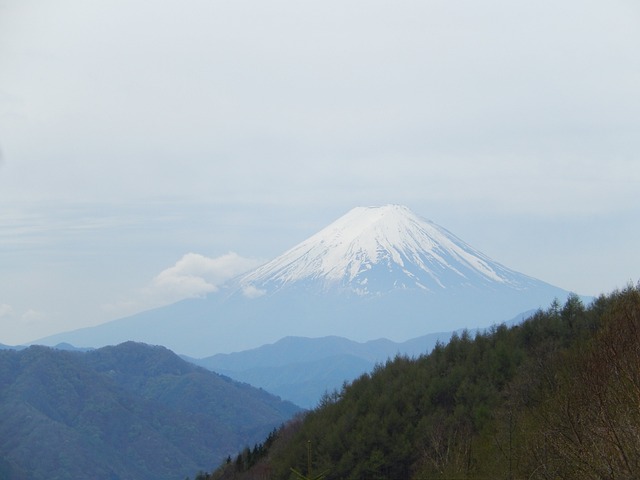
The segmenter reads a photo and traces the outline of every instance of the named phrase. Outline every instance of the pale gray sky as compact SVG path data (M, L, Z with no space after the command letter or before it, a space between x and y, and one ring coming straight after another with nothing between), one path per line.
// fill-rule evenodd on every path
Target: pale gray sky
M515 2L511 0L321 1L196 0L143 2L138 0L0 0L0 343L17 343L107 320L191 295L203 294L237 271L279 254L355 206L400 203L438 223L504 265L578 293L595 295L640 279L640 187L640 5L635 0Z

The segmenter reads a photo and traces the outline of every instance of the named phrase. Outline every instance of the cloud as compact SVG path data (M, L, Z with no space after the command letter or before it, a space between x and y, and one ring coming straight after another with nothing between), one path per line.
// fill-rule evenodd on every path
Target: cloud
M233 251L218 257L208 257L204 255L195 253L187 253L172 266L165 269L158 274L144 287L137 290L133 295L129 295L111 302L102 304L101 310L111 316L120 317L134 314L138 312L170 304L188 298L197 298L216 291L224 282L261 264L262 260L242 257ZM254 297L260 295L256 288L256 292L248 292Z
M267 291L259 289L257 287L250 285L243 287L242 291L244 296L251 299L257 298L264 295Z
M18 319L24 324L30 325L38 322L45 319L45 314L42 312L31 308L26 310L21 314L14 309L11 305L4 303L0 304L0 320L4 319L5 320L11 319L14 320Z
M24 323L29 324L34 324L39 322L45 318L44 313L33 309L29 309L24 313L22 314L21 319Z
M13 308L10 305L6 304L0 304L0 319L11 317L14 312Z
M226 281L259 265L259 260L244 258L233 252L230 252L224 255L213 258L194 253L187 253L172 266L159 273L152 281L149 290L153 295L176 300L186 298L199 297L218 290L219 286Z
M31 308L28 309L22 313L19 312L10 305L3 302L0 306L0 320L6 320L11 321L14 326L18 322L24 325L32 325L40 322L46 318L46 314L41 311Z

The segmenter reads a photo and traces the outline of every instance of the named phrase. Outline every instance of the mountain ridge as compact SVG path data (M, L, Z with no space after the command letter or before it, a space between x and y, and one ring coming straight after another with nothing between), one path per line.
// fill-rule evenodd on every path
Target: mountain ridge
M439 343L444 345L454 336L464 335L465 329L451 332L432 333L399 343L386 339L378 339L365 342L356 342L342 337L332 336L318 338L296 337L285 337L272 344L263 345L255 349L227 354L217 354L206 358L196 359L184 356L186 360L237 380L266 390L304 408L315 408L324 393L339 390L345 383L373 370L376 365L383 364L398 355L407 356L412 358L427 354ZM536 312L530 310L503 324L509 326L519 324ZM466 330L466 334L472 336L483 331L481 329Z
M0 350L0 414L4 420L0 424L0 456L12 471L28 473L30 479L58 478L163 479L183 478L188 474L221 461L227 455L257 441L299 411L297 407L263 391L188 363L164 347L128 342L120 345L85 352L56 350L48 347L34 346L18 351Z

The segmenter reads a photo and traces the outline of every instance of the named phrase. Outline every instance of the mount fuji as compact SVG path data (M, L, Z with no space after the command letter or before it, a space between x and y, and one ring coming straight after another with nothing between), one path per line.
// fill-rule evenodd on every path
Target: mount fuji
M459 288L490 289L505 287L520 291L540 286L540 282L506 268L474 249L448 231L432 222L423 220L405 206L390 205L382 207L355 208L327 227L270 262L241 277L237 282L246 294L272 294L292 288L301 288L326 293L330 292L363 296L381 296L397 290L415 290L433 294Z
M442 227L420 217L404 206L389 205L380 207L357 207L317 233L269 262L228 282L217 291L204 298L189 299L96 326L48 337L37 342L52 345L62 342L95 347L132 340L167 346L175 351L197 357L249 349L290 336L317 337L335 335L361 342L384 337L394 341L403 341L434 332L486 326L512 319L523 312L546 307L556 298L562 302L570 292L505 267L470 246Z

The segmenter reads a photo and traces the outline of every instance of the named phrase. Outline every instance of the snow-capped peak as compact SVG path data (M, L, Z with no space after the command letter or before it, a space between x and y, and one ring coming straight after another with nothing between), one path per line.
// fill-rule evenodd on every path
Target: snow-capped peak
M266 293L301 282L318 284L324 290L338 288L361 294L379 293L397 288L417 288L427 290L447 288L454 285L482 283L513 283L516 273L498 264L465 243L443 228L418 216L406 207L398 205L388 205L379 207L357 207L317 233L276 258L239 279L243 288Z

